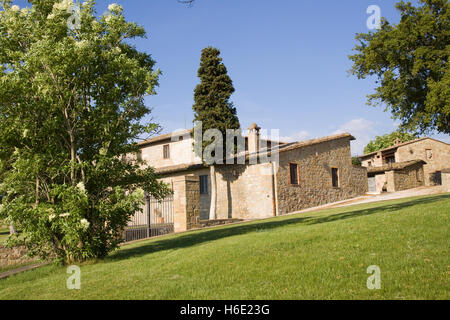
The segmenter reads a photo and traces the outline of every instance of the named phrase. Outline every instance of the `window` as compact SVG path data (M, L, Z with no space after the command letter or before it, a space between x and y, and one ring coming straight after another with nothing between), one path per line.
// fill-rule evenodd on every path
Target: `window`
M290 166L290 184L293 185L299 185L299 176L298 165L296 164L291 163Z
M208 194L208 175L202 175L198 178L200 178L200 194Z
M339 172L338 168L333 168L331 169L332 171L332 186L335 188L339 188Z
M386 164L391 165L394 163L395 163L395 156L390 156L385 158Z
M142 162L142 150L139 150L136 154L136 158L138 162Z
M169 159L170 157L170 149L168 144L166 145L164 145L163 148L163 158L165 159Z
M372 162L370 161L368 161L368 166L371 167L372 166Z

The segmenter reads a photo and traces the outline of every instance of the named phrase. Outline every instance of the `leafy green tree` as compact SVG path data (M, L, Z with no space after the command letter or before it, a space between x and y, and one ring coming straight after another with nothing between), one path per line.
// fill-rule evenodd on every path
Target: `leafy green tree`
M202 49L200 65L198 72L198 76L201 82L196 87L194 91L194 103L193 107L194 115L194 122L201 121L202 125L202 137L208 129L215 129L219 130L222 136L222 141L202 139L202 148L194 148L198 156L202 157L206 148L214 143L223 143L222 148L222 153L225 158L227 154L225 143L226 129L240 129L240 124L237 115L236 109L229 100L234 91L234 87L220 56L220 51L212 46ZM211 196L210 219L216 219L216 187L215 166L210 164L211 188Z
M446 0L419 0L419 5L415 6L408 2L401 1L395 5L401 15L401 19L398 25L391 25L384 18L379 31L359 34L355 37L359 43L354 49L357 53L348 57L354 62L350 72L361 79L371 76L376 76L378 86L375 93L368 96L368 105L375 105L384 103L395 119L402 121L401 127L409 131L413 131L421 134L435 130L444 133L450 134L450 68L449 64L450 46L450 2Z
M0 23L0 179L0 194L4 195L0 215L24 233L20 238L10 237L10 244L20 242L28 246L31 255L38 255L43 258L56 258L62 261L78 261L105 256L121 242L121 233L132 215L142 207L144 191L161 198L168 193L167 187L157 180L154 170L122 156L135 153L139 149L134 141L145 132L150 133L157 128L156 124L142 124L140 120L151 111L144 105L144 96L154 93L159 74L150 55L139 51L127 42L132 39L145 36L145 30L134 23L127 22L119 5L110 5L107 13L100 17L96 16L93 0L83 2L75 18L72 1L38 0L30 1L32 7L20 9L8 0L1 0Z
M352 164L354 165L361 166L361 161L359 157L355 156L353 157L352 158Z
M395 145L396 140L403 142L405 142L417 139L419 136L415 134L406 133L398 130L388 134L386 134L381 136L377 136L375 140L370 141L367 145L364 150L364 154L366 154L384 149Z

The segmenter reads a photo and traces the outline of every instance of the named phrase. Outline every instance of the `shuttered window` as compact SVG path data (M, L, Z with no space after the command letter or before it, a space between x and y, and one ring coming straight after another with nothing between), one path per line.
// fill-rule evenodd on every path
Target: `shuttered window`
M170 157L170 146L168 145L164 145L163 148L163 158L165 159L169 159Z
M202 175L198 178L200 178L200 194L208 194L208 175Z
M290 166L290 184L294 185L298 185L299 183L298 165L296 164L291 163Z

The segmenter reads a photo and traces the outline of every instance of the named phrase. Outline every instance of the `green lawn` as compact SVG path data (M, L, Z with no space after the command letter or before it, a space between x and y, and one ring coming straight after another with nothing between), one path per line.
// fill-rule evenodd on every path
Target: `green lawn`
M47 266L0 281L0 299L450 299L449 276L450 272L449 249L450 194L430 196L317 211L261 221L168 236L125 246L103 261L81 265L81 290L67 290L66 285L66 269L59 266ZM378 265L381 270L381 290L367 290L366 282L369 275L366 271L369 265Z

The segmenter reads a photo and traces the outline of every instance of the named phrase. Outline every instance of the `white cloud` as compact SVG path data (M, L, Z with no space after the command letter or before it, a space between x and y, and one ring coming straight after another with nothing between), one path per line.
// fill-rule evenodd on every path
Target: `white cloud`
M372 140L375 135L374 122L361 118L359 119L354 119L340 126L338 130L335 131L331 134L336 134L343 133L347 132L353 135L357 140L352 142L352 155L362 155L365 146Z
M288 136L281 136L279 140L283 142L294 142L303 140L311 138L311 136L309 132L304 130L292 134Z

